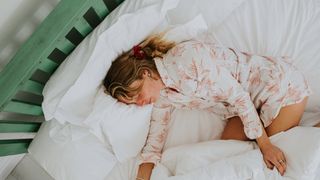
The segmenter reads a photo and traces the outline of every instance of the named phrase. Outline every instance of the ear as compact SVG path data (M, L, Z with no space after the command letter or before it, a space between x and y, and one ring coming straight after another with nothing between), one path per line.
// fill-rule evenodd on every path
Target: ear
M150 77L151 77L151 73L147 70L144 70L143 73L143 78Z

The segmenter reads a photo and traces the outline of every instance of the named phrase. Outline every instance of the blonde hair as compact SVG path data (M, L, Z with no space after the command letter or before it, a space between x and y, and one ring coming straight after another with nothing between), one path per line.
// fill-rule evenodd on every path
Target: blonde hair
M103 82L104 86L106 89L106 93L110 94L113 97L119 99L120 97L124 98L128 100L132 100L134 96L138 94L142 87L143 83L142 83L137 87L129 87L134 81L143 79L143 73L147 70L151 74L153 79L158 79L155 77L160 77L153 58L158 57L163 58L163 55L167 53L168 50L175 46L174 42L167 41L163 39L163 33L159 34L153 35L147 38L138 45L144 55L143 59L136 57L134 50L132 49L124 53L114 60Z

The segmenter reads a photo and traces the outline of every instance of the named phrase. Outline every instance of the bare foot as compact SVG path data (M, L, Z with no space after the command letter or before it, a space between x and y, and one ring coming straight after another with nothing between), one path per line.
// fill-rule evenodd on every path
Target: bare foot
M320 123L319 123L314 126L315 127L320 127Z

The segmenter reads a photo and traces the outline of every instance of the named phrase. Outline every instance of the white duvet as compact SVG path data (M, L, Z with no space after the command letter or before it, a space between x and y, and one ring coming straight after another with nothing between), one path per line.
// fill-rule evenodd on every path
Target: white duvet
M310 180L315 179L319 179L320 166L320 132L318 128L310 127L296 127L289 131L278 134L272 137L271 141L284 151L289 166L283 178L281 177L276 169L272 170L267 169L264 163L260 152L255 143L231 140L216 140L183 145L167 148L164 153L160 163L153 169L152 180L180 179L185 180L194 179L198 180L217 179L268 179L272 180L277 179ZM137 160L133 158L121 163L117 161L110 148L101 142L84 128L72 125L61 125L55 120L43 124L37 136L29 148L30 156L37 163L53 177L57 180L67 180L71 179L84 180L90 179L101 180L134 180L136 176L138 168Z
M232 140L216 140L193 144L179 146L170 148L165 151L162 156L161 163L157 164L152 173L152 180L205 180L219 180L223 179L236 180L248 179L253 180L269 180L286 179L303 180L320 179L319 173L320 169L320 143L319 139L320 135L320 129L311 127L296 127L286 132L282 132L270 138L272 142L284 151L288 164L286 172L282 177L275 168L272 170L268 169L264 163L261 153L254 142L247 142ZM138 165L136 159L129 159L131 160L116 165L106 179L109 180L115 180L134 179L137 173Z

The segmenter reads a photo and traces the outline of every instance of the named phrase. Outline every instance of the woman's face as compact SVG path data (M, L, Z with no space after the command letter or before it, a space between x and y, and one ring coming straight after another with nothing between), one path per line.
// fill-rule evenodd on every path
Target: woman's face
M119 98L119 102L120 101L127 104L135 104L139 106L141 106L153 103L157 101L160 95L160 93L161 89L165 88L165 86L161 79L162 78L157 78L157 80L152 78L150 73L147 71L145 71L143 75L143 79L134 81L130 86L131 87L136 87L141 85L143 82L141 90L137 95L133 97L133 100L128 100L124 98Z

